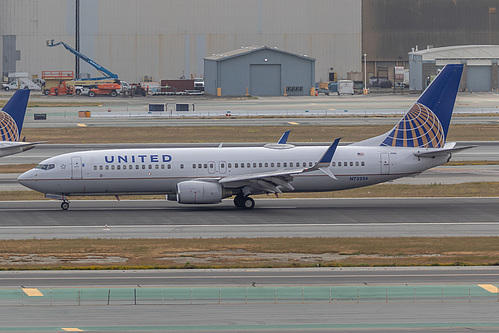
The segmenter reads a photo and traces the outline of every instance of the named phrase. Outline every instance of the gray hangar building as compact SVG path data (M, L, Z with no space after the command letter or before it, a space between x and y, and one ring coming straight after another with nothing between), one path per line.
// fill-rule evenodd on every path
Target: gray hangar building
M464 69L460 87L461 91L499 91L499 72L498 68L499 56L499 45L461 45L457 46L434 48L429 48L422 50L415 50L409 53L409 65L410 89L415 90L424 90L436 75L439 69L441 69L447 64L464 64Z
M209 94L220 96L239 96L246 95L263 96L296 95L309 95L315 81L315 59L308 56L281 50L274 47L262 46L249 46L204 58L205 92Z

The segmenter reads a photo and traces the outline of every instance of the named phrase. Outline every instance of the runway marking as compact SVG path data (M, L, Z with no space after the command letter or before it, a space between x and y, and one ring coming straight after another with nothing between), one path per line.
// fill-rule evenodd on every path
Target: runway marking
M22 288L23 291L26 295L32 297L30 296L37 297L35 296L41 297L39 296L44 296L38 289L34 288Z
M478 284L478 286L486 290L491 293L498 293L499 291L499 290L496 286L489 284Z
M82 329L74 328L60 328L65 331L74 332L83 331Z
M77 125L77 126L82 127L87 127L87 125L85 124L80 124L82 123L78 124Z
M295 122L287 122L290 124L295 125L299 125L299 123Z

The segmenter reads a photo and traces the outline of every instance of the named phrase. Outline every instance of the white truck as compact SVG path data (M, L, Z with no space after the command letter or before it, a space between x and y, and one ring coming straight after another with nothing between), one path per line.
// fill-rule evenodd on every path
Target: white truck
M41 90L41 86L37 84L32 81L28 78L17 78L16 80L10 81L12 82L6 84L2 84L2 88L6 91L20 89L22 89Z

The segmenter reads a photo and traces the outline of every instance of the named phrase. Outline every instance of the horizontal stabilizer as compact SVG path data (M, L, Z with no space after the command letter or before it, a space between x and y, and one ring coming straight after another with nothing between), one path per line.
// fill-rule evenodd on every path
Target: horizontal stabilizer
M444 156L449 154L458 152L464 150L477 147L476 145L469 145L471 146L466 146L454 148L442 149L435 150L422 152L414 153L415 156L426 158L431 158L439 156Z

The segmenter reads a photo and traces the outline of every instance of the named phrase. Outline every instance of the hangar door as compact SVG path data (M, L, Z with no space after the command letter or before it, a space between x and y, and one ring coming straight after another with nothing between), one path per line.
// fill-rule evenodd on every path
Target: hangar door
M281 96L281 64L263 65L255 65L251 64L250 67L250 94L254 96Z
M480 91L491 91L491 85L492 71L491 66L467 66L467 87L468 91L473 91L471 92Z

